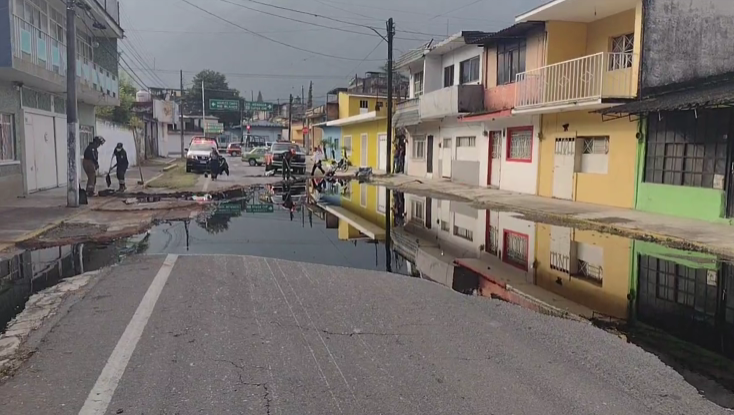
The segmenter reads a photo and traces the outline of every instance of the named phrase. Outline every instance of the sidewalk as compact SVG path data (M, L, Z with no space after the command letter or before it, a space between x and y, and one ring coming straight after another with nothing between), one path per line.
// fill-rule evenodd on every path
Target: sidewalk
M114 199L103 197L95 197L89 198L89 204L74 208L66 208L66 188L61 187L38 192L25 197L5 200L0 200L0 252L8 249L20 242L37 236L63 222L98 208ZM159 174L164 165L157 161L142 167L144 180L147 181ZM133 191L139 187L137 183L140 178L140 172L137 166L127 170L126 179L129 191ZM97 192L107 188L104 177L97 177ZM116 178L112 175L112 190L117 188ZM87 178L82 178L83 186Z
M555 224L605 232L627 237L652 241L674 248L706 252L734 259L734 227L725 225L632 210L584 203L567 201L494 189L471 186L440 179L423 179L402 175L372 177L372 184L387 186L396 190L419 195L471 201L476 208L516 212L523 214L526 219L538 222Z

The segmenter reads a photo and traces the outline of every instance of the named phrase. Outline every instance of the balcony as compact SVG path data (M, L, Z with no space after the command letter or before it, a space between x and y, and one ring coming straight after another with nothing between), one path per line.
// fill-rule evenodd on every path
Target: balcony
M486 89L485 94L485 110L490 113L511 110L513 107L515 102L516 84L512 83L512 84L501 85Z
M407 127L417 125L420 121L419 104L420 100L419 96L414 98L408 99L398 103L397 105L395 114L393 118L393 124L394 128Z
M560 110L566 107L604 107L606 100L630 99L636 96L636 88L632 68L636 56L631 53L615 53L603 52L531 70L517 75L515 106L515 113L535 112L539 113Z
M33 26L17 16L13 16L14 21L13 56L13 67L17 72L5 75L9 80L21 82L28 86L55 93L62 93L66 91L66 45ZM119 83L117 77L107 69L103 68L95 63L77 58L77 76L79 84L79 94L78 98L82 101L95 105L117 105L119 101L118 93Z
M419 107L420 116L421 120L437 119L449 116L457 116L461 114L484 111L484 87L481 85L455 85L455 86L444 88L427 93L422 96L420 100Z

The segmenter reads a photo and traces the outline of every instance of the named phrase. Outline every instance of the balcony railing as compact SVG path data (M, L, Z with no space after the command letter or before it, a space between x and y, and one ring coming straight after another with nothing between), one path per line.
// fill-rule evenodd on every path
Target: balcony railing
M513 84L501 85L486 89L485 94L485 109L490 112L495 112L509 110L513 108L515 101L516 84L512 83Z
M555 105L572 104L608 98L633 98L635 94L632 68L635 57L633 53L615 53L603 52L531 70L517 75L515 109L527 109L538 108Z
M14 29L13 56L65 77L66 73L66 45L17 16L13 16L14 20ZM77 75L81 85L117 99L119 84L117 77L104 68L84 58L77 57Z
M484 89L482 85L455 85L423 94L420 99L419 106L420 115L421 119L435 119L450 116L455 116L465 113L479 112L484 110Z

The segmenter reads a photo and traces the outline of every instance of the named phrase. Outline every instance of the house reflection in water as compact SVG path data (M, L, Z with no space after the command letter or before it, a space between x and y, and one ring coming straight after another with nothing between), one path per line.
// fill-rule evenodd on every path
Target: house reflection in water
M325 211L327 227L332 228L337 227L339 240L358 241L362 240L369 241L384 241L386 234L385 229L387 214L386 197L385 188L372 186L364 183L348 182L343 186L324 186L324 191L319 192L317 206Z

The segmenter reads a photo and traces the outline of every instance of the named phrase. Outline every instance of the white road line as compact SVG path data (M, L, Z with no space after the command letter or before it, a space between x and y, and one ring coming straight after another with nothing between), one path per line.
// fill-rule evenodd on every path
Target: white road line
M78 415L101 415L105 414L121 378L151 316L160 295L170 275L178 256L169 254L159 270L140 303L134 315L127 326L80 411Z

